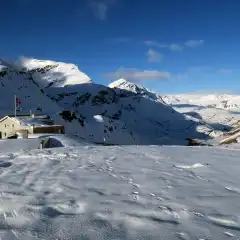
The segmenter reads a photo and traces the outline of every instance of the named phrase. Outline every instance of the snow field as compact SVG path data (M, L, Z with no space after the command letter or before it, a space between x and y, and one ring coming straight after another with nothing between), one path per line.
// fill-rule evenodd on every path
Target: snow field
M2 240L11 239L172 239L206 239L240 239L240 210L239 205L240 195L238 166L239 166L239 151L214 148L202 148L142 146L115 146L107 147L93 146L80 146L73 148L68 147L62 148L25 151L8 154L2 152L0 160L0 236Z

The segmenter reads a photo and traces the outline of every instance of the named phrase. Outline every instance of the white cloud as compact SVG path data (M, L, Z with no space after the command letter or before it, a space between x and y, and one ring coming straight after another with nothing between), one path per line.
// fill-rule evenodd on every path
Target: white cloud
M115 6L117 4L117 0L88 0L89 7L91 8L95 17L102 21L106 19L110 8Z
M97 18L101 20L105 20L106 18L108 8L107 4L98 2L93 2L92 5L92 9L93 7L94 14Z
M144 44L150 47L154 47L163 48L168 46L166 45L164 45L158 42L158 41L147 40L143 43L146 43Z
M144 44L150 47L164 48L168 49L172 51L182 51L184 48L184 46L190 48L194 48L198 47L203 44L204 44L204 40L191 40L187 41L183 44L178 44L174 43L170 44L163 44L157 41L149 40L145 41L144 40Z
M183 47L181 45L177 44L171 44L168 46L171 51L182 51L183 49Z
M218 72L221 74L227 75L231 75L233 72L233 70L231 69L226 68L222 68L221 70L220 68Z
M148 59L148 62L154 63L155 62L162 62L164 57L162 54L155 50L151 49L149 49L146 54Z
M163 44L157 41L148 40L144 42L145 44L146 45L150 47L165 48L167 48L172 51L181 51L183 50L183 46L179 44Z
M174 80L184 80L189 79L187 80L202 79L209 79L218 78L222 75L224 76L228 76L228 77L234 74L235 69L233 68L220 68L220 69L210 66L197 66L193 67L190 67L185 70L185 71L174 74L173 74L171 79Z
M239 95L237 90L227 89L223 88L225 89L207 89L195 90L197 91L186 93L189 94L195 94L210 95L217 95L228 94L233 95L237 94Z
M115 72L113 72L105 74L103 75L107 78L114 79L123 78L127 80L129 80L133 82L138 82L146 80L160 80L164 79L168 80L171 79L171 74L168 72L163 72L155 70L141 70L133 68L121 68L121 69Z
M185 46L191 48L195 48L203 44L204 44L204 40L190 40L185 42Z
M215 70L215 68L211 66L204 65L202 66L197 66L189 67L188 70L189 72L196 73L207 73L214 72Z
M173 78L175 80L185 80L189 79L189 74L187 73L180 73L176 74Z

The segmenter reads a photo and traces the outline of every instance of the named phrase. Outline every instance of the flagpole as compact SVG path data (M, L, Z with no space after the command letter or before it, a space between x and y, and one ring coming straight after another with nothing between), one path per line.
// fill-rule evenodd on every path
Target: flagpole
M14 112L16 118L16 95L14 95Z

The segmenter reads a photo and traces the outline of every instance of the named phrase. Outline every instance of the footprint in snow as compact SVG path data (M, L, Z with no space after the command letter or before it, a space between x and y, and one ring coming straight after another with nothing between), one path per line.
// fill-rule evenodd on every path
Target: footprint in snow
M132 195L133 200L138 201L139 199L139 192L133 192Z
M225 235L229 237L235 237L235 235L229 232L224 232Z
M209 164L206 164L196 163L192 165L172 165L176 168L181 169L192 169L204 167L209 166Z
M11 162L1 162L0 160L0 168L7 168L13 165L12 164Z
M220 214L216 214L214 215L210 215L207 217L209 221L216 225L221 226L219 227L224 227L229 229L240 230L240 224L238 220L233 216L225 216Z
M225 189L231 192L237 193L240 194L240 189L232 187L225 187Z
M59 217L57 216L64 215L75 215L84 213L87 206L87 204L83 202L79 202L71 201L69 202L61 203L54 205L50 205L43 208L42 212L43 214L52 218Z
M190 238L188 234L187 233L179 232L175 234L177 235L177 237L182 240L190 240Z

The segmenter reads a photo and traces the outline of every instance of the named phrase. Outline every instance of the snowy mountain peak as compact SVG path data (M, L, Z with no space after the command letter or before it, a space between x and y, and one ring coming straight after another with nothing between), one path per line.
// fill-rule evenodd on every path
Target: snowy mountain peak
M68 63L58 62L47 60L41 60L30 58L23 57L15 61L10 60L0 59L0 65L5 67L14 69L18 71L28 72L32 74L33 78L40 86L45 87L53 86L54 87L64 87L70 85L75 85L87 83L93 83L89 76L79 70L77 66L73 64Z
M119 79L109 84L109 87L112 88L119 88L124 86L128 86L129 85L133 83L131 83L126 80L122 78Z
M108 85L108 87L121 90L125 90L127 92L131 92L141 96L161 103L165 103L160 95L146 88L141 85L130 82L124 79L120 79Z
M150 91L146 89L143 86L133 83L121 78L121 79L118 80L113 82L110 84L109 85L110 88L117 88L125 90L134 91L132 92L139 93L141 90L146 91Z

